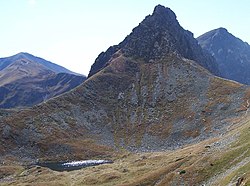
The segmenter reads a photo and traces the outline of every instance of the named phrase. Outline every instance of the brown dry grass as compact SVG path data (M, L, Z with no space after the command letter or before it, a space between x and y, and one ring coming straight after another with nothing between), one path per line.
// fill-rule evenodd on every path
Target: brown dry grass
M51 135L37 143L41 150L45 152L54 144L62 144L70 146L72 150L72 154L58 157L58 160L72 158L80 159L81 158L110 157L116 160L114 164L91 167L77 171L59 173L42 168L42 169L34 167L21 174L14 177L12 185L24 184L45 185L142 185L152 185L156 184L163 185L169 183L179 183L184 182L190 185L204 181L213 176L216 172L220 172L229 161L217 162L218 166L213 166L217 158L223 158L225 154L204 148L219 139L210 139L197 144L187 146L182 149L173 151L131 154L124 154L124 156L117 154L109 148L96 144L85 136L85 128L80 129L75 127L77 122L73 119L69 119L72 134L79 133L71 139L66 130L60 130L56 127L54 127ZM145 133L148 132L152 135L159 136L163 139L168 137L171 133L173 123L177 120L184 120L191 125L196 115L190 107L190 103L197 103L199 100L199 95L193 96L194 92L185 92L185 96L180 97L173 102L169 102L159 97L155 110L160 111L154 113L149 116L145 108L132 106L129 102L130 97L126 97L125 102L119 103L113 101L117 99L111 96L116 96L112 91L128 90L129 84L135 83L136 90L139 96L141 91L140 87L147 84L148 90L148 94L145 98L147 104L152 102L153 85L157 76L157 65L150 65L146 64L141 67L141 74L138 82L126 74L112 74L100 72L102 76L94 76L74 92L76 96L70 97L63 96L59 97L57 101L50 100L48 104L41 105L32 110L23 111L13 117L6 118L5 122L16 126L15 130L17 131L25 127L24 125L29 117L36 118L34 123L44 134L46 126L43 129L41 125L44 114L50 127L57 124L50 115L56 112L67 110L70 104L75 105L81 104L82 112L84 112L84 107L93 108L88 105L100 102L94 99L101 99L103 106L106 105L110 106L111 112L107 123L113 122L111 125L114 136L115 143L120 147L120 143L127 145L134 143L139 147ZM224 80L219 78L211 78L210 86L206 96L209 100L204 111L199 118L205 127L208 133L211 129L211 125L215 125L213 122L214 118L209 117L205 113L212 112L217 103L230 103L229 95L236 93L242 85ZM193 130L186 130L183 134L184 137L197 137L201 132L197 129ZM143 115L143 118L138 117L135 124L130 123L130 112L133 108L138 116ZM105 70L116 70L116 73L127 68L118 61L113 67L115 68ZM163 76L168 79L168 63L162 65ZM103 98L99 98L97 92L107 91L103 95L110 95ZM80 96L85 96L80 103L77 102L77 94ZM149 122L150 117L154 118L159 118L159 121ZM181 88L184 80L177 80ZM97 86L101 83L105 83L102 88ZM185 170L186 174L179 174ZM44 159L53 158L44 156ZM110 87L118 85L122 87ZM143 99L139 97L139 102ZM132 96L129 93L125 95ZM125 104L127 108L123 109ZM196 175L192 178L190 175Z
M189 145L178 150L161 152L141 153L130 153L124 152L115 156L113 164L109 164L92 167L90 167L80 170L68 172L57 172L44 168L33 167L33 168L24 170L20 173L15 175L12 181L4 183L0 183L0 185L70 185L118 185L123 186L146 185L177 185L184 182L187 185L195 185L200 184L212 177L220 174L234 166L239 162L250 156L247 150L249 147L249 128L250 122L246 122L221 138L215 138L204 141L197 144ZM250 174L247 166L240 167L230 174L223 177L219 177L216 181L222 185L236 179L234 175L240 176L244 176L244 183L249 184L249 178L245 176ZM211 145L219 140L223 139L227 141L227 138L240 134L232 143L222 147L216 148ZM11 170L21 170L12 166ZM5 167L1 167L2 170L9 170ZM239 153L245 156L238 156ZM179 173L183 171L183 175Z
M14 175L20 173L20 172L23 168L22 166L6 165L2 165L4 166L0 166L0 179L8 176Z
M37 168L33 168L29 170L26 170L27 174L21 174L27 176L17 176L11 184L14 185L21 183L30 183L37 184L52 185L56 183L61 184L67 185L70 181L72 185L151 185L159 181L163 183L172 180L173 177L178 177L178 171L184 170L186 166L190 160L194 161L194 156L199 154L203 151L206 144L211 142L211 140L195 146L188 147L172 152L140 153L138 154L126 153L122 156L117 157L117 159L114 164L110 164L93 167L91 167L77 171L59 173L43 168L38 172Z

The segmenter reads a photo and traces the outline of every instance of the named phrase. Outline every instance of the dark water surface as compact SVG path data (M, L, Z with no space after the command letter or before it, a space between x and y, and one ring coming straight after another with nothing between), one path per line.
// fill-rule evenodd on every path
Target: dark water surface
M85 161L81 161L63 162L45 162L37 163L36 165L49 168L50 169L56 171L69 171L78 170L87 167L94 166L102 164L114 163L112 161L108 160L83 160Z

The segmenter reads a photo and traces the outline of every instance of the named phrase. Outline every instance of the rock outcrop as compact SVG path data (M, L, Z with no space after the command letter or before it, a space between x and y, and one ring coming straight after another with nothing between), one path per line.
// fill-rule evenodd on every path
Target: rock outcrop
M125 38L120 44L110 47L106 52L102 52L98 57L92 67L88 76L88 78L106 66L112 60L112 56L119 50L127 57L133 57L134 59L143 60L148 63L158 60L163 58L169 54L174 53L187 59L193 60L208 70L215 75L219 75L219 71L213 58L208 53L204 52L193 37L193 34L189 31L183 29L177 21L175 13L171 10L160 5L155 7L153 14L146 17L137 27L133 29L132 33Z

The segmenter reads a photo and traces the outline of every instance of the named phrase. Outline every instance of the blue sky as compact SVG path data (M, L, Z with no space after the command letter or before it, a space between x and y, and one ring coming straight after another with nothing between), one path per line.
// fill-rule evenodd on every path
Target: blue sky
M106 50L109 46L117 44L123 40L132 30L136 26L148 15L152 13L155 5L161 4L170 8L176 13L178 21L184 28L193 32L196 37L210 30L220 27L225 27L231 33L245 41L250 43L250 25L249 23L250 13L249 9L250 5L250 0L211 0L207 1L203 0L105 0L0 0L0 40L1 44L0 51L0 57L6 57L21 52L27 52L46 59L63 66L73 71L87 75L90 68L99 53Z

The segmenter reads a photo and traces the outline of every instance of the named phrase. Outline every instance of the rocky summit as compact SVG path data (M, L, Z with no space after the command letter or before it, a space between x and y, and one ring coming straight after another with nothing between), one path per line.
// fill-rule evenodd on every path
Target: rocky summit
M208 70L213 74L218 75L219 73L218 68L213 58L208 53L204 52L193 37L193 34L189 31L183 29L177 21L175 13L171 10L160 5L155 7L153 14L146 17L137 27L133 29L132 33L125 38L120 44L110 47L106 52L102 52L98 57L95 62L92 66L89 75L89 77L108 65L114 54L118 51L122 52L125 57L132 57L138 60L143 60L147 63L151 63L161 59L169 54L174 53L187 59L193 60Z
M250 75L249 71L250 67L250 47L248 43L244 42L230 33L224 28L219 28L214 30L213 30L206 33L197 38L198 41L202 48L206 50L215 58L220 72L222 77L236 81L241 83L250 85Z
M114 160L114 164L88 169L83 174L78 173L62 173L56 177L54 172L33 167L16 179L16 183L36 179L37 183L42 183L42 174L51 184L55 180L62 184L85 185L175 185L183 184L196 185L206 184L219 171L223 171L226 166L234 165L240 162L245 166L248 159L244 159L250 154L246 149L249 144L247 140L249 123L244 122L248 115L250 92L250 88L242 84L214 76L218 71L213 58L202 50L190 32L184 30L179 24L174 13L170 9L159 5L155 9L152 15L147 16L133 31L125 40L118 45L111 47L105 52L100 54L93 65L88 79L82 84L73 90L60 96L50 99L45 103L35 106L31 109L10 112L0 111L0 160L5 162L11 159L19 162L50 161L58 161L102 158ZM240 140L233 145L235 152L227 149L227 145L236 139ZM237 152L243 155L232 162L229 157L237 157ZM238 126L243 126L240 131L231 132ZM219 157L225 157L225 161L215 161ZM72 175L79 179L72 180ZM39 177L32 177L33 173ZM70 178L69 182L64 179Z

